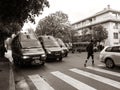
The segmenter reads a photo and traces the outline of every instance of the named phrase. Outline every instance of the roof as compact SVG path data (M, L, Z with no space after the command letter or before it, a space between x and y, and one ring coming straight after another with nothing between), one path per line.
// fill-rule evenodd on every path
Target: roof
M74 25L81 22L82 21L93 18L94 17L98 16L105 13L110 12L120 13L120 11L119 11L112 9L109 7L110 8L105 8L105 9L99 12L98 12L95 14L87 18L80 20L79 21L72 24L73 25Z

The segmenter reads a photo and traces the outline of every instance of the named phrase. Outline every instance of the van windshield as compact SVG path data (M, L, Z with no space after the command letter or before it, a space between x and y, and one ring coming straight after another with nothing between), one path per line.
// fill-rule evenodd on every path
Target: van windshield
M39 41L35 40L26 40L28 41L23 41L21 42L22 48L42 48L42 47Z
M53 38L44 38L44 43L45 47L59 47L59 45L57 41Z
M34 34L21 34L21 35L20 39L22 48L41 48L42 47L40 43L36 38Z

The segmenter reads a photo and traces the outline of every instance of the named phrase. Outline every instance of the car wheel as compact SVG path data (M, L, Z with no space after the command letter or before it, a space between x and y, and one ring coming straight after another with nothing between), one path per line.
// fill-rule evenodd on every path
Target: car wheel
M106 66L106 67L111 68L113 68L115 66L113 60L109 58L105 60L107 61L105 62Z

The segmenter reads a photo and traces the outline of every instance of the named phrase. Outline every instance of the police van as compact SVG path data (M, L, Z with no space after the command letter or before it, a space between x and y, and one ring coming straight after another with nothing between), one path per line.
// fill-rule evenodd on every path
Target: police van
M62 49L59 45L55 38L53 36L47 35L43 35L45 36L39 36L38 38L42 45L46 53L47 60L51 60L52 59L62 61L63 57L63 55L64 51Z
M15 65L21 65L30 64L37 65L35 64L40 65L44 65L46 57L45 51L44 51L40 42L39 41L33 34L20 33L14 37L12 41L11 46L13 61Z

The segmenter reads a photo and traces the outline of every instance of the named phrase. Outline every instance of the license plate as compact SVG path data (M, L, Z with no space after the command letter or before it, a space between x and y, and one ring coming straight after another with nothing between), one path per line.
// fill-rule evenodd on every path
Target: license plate
M58 53L54 54L57 55L61 55Z
M41 57L33 57L33 59L39 59Z
M55 55L60 55L60 53L58 52L56 52Z
M35 60L35 63L40 63L40 60Z

